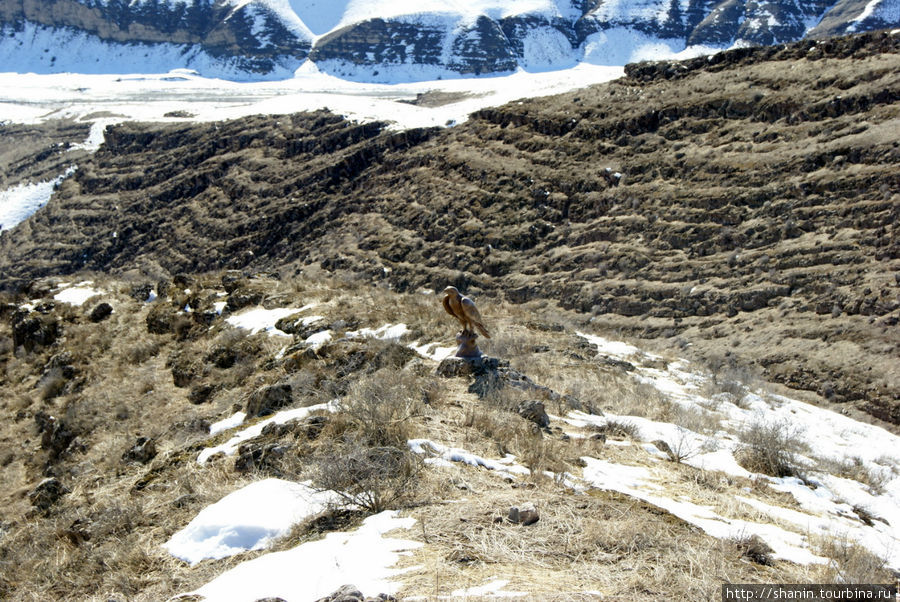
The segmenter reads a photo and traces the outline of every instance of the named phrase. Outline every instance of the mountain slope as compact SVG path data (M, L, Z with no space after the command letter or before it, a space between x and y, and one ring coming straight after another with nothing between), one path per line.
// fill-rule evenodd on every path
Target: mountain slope
M621 332L687 345L726 372L737 365L753 365L766 377L860 409L889 422L900 423L900 385L894 329L900 314L898 291L898 150L894 134L900 115L900 43L895 35L867 34L825 42L731 51L682 63L649 63L630 66L625 79L560 96L478 111L468 123L446 130L385 131L380 124L353 124L326 113L192 125L122 125L109 129L105 145L63 183L49 204L17 228L0 236L0 279L8 286L25 286L31 278L89 270L148 275L227 268L279 270L291 274L324 269L350 279L382 282L398 290L438 289L451 283L470 291L489 292L515 303L549 299Z
M706 51L738 45L771 44L900 26L900 3L896 0L763 0L643 0L634 3L621 0L528 0L469 0L454 3L356 0L328 4L309 0L192 0L186 3L146 0L132 2L89 0L8 0L0 5L0 56L9 70L45 72L163 72L176 68L193 68L205 75L242 79L268 79L288 77L308 58L330 74L372 81L391 81L508 72L517 69L557 69L582 60L614 65L695 47Z

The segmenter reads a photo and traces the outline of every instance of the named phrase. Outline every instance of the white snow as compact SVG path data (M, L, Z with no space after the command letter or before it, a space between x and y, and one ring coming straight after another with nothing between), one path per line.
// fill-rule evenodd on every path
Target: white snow
M304 418L316 411L335 411L337 404L334 401L305 407L281 411L272 416L236 433L227 441L214 447L202 449L198 457L198 463L203 464L213 455L220 453L227 455L233 455L241 443L260 435L265 426L272 423L283 424L291 420ZM235 419L234 415L228 420Z
M320 492L311 488L308 483L297 483L272 478L252 483L227 495L217 502L205 508L185 527L174 534L164 545L170 554L193 565L205 559L219 559L250 550L258 550L266 547L274 540L288 533L293 525L323 511L340 498L334 492Z
M325 330L313 334L307 337L304 342L308 345L315 347L319 347L332 340L332 330Z
M21 184L0 192L0 231L9 230L28 218L47 203L56 187L67 177L76 171L76 167L70 167L65 173L50 181L26 184Z
M246 417L246 413L242 411L237 411L229 417L211 424L209 428L209 434L214 435L220 432L234 428L243 423Z
M770 488L790 494L803 512L788 509L778 510L778 516L804 528L814 526L816 534L843 536L864 546L896 569L900 564L900 438L880 427L859 422L830 410L787 397L763 392L747 392L739 407L727 396L704 397L703 386L710 377L683 360L669 361L663 368L642 366L643 359L661 360L660 356L644 353L630 345L616 343L600 337L578 333L597 347L601 353L632 362L636 369L630 374L637 380L655 387L666 394L671 401L715 419L721 429L712 436L705 436L676 425L658 422L635 416L597 416L574 412L561 419L573 426L602 425L608 421L629 422L637 428L639 438L644 442L662 439L674 450L680 445L689 452L683 463L705 470L716 470L732 476L767 482ZM734 453L741 444L736 434L748 424L761 423L787 425L794 430L796 439L805 449L798 459L804 465L805 481L792 477L777 478L751 473L736 463ZM864 483L831 475L819 467L824 463L855 463L883 482L877 492ZM667 509L716 536L726 536L694 508L679 506L658 499L652 502ZM770 538L784 546L809 546L776 532L763 533L757 525L743 525L775 547ZM865 526L856 508L860 508L884 520ZM595 462L590 479L586 468L586 479L605 482ZM647 473L641 473L642 484L630 483L635 490L648 488ZM781 553L800 561L796 551L783 549ZM820 561L808 556L805 561Z
M716 513L709 506L703 506L687 501L673 499L664 493L664 488L647 467L626 466L588 457L582 457L586 464L584 471L584 479L597 488L616 491L642 500L667 511L681 519L700 528L709 535L722 539L738 539L754 535L761 537L773 550L773 557L802 564L823 563L827 560L810 552L808 538L801 534L783 529L774 525L727 518Z
M502 590L510 581L506 579L499 579L491 576L491 580L480 586L476 586L468 588L457 589L451 592L451 598L468 597L470 596L477 597L487 596L492 597L518 597L528 595L524 592L506 591Z
M458 462L495 471L506 473L512 475L530 475L530 469L515 462L515 457L510 454L499 460L488 459L458 448L453 448L425 439L412 439L407 442L410 450L417 454L426 456L425 463L441 466L447 466L452 462Z
M121 122L122 118L102 118L92 123L88 136L84 142L79 144L73 145L73 149L81 149L90 152L96 152L105 140L105 131L107 127Z
M64 288L53 296L54 300L73 305L81 306L89 299L104 292L91 286L92 282L88 281L87 282Z
M388 83L363 83L345 80L324 73L309 63L280 81L243 82L201 77L189 71L179 70L168 72L171 67L159 64L159 73L120 75L82 73L39 75L32 73L0 73L0 104L4 118L19 123L37 123L56 118L96 121L95 114L102 112L117 115L116 119L163 122L184 121L165 114L181 110L193 116L191 121L212 121L261 114L277 115L328 108L333 112L358 121L388 121L400 129L436 126L465 122L470 113L487 106L494 106L525 97L537 97L555 94L610 80L622 75L624 68L581 63L569 69L531 73L522 70L506 76L470 78L432 67L403 66ZM462 94L461 100L437 107L416 106L405 102L430 91Z
M374 338L382 340L397 340L410 331L405 323L399 323L397 324L386 324L376 329L364 328L357 331L349 331L344 334L348 338Z
M853 20L854 23L859 23L868 18L872 15L876 8L881 4L881 0L870 0L866 5L861 13L855 18Z
M276 328L275 324L281 319L302 311L301 309L295 308L281 308L267 309L260 307L255 307L230 316L225 320L230 324L237 327L249 330L251 334L263 331L272 336L280 336L289 337L290 335Z
M287 551L268 554L243 563L225 572L191 594L203 596L204 602L231 602L276 597L298 602L313 601L330 594L350 581L366 595L374 596L380 593L395 594L399 586L392 580L406 571L393 567L402 555L424 544L414 541L383 536L394 529L411 529L416 519L399 517L397 511L386 511L367 518L357 531L328 533L323 540L309 542Z
M439 362L448 357L452 356L456 351L457 347L441 347L439 343L427 343L419 345L417 340L416 342L411 343L407 346L415 351L421 356L434 361Z

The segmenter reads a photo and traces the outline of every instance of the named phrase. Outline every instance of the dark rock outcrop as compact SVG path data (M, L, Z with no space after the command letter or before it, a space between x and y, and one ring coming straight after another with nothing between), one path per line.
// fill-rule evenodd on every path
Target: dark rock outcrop
M56 478L51 477L43 480L28 493L28 497L33 506L39 510L46 511L60 499L64 495L71 491Z
M245 409L247 416L262 416L273 413L277 410L289 405L293 402L292 389L291 385L286 383L278 384L261 387L250 394L246 402Z

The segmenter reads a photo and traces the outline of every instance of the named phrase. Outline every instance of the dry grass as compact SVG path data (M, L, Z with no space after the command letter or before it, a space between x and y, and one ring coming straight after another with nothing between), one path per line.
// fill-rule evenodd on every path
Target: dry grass
M403 593L436 599L458 589L483 585L498 575L510 581L504 591L527 591L534 600L584 600L588 592L601 592L603 598L627 600L681 598L717 600L722 579L737 582L774 578L770 569L740 562L740 555L726 544L686 530L677 518L641 502L612 492L594 492L587 496L568 495L549 485L524 490L492 485L490 493L415 511L418 535L427 544L403 564L423 566L406 579ZM532 501L540 513L541 519L530 527L512 524L505 520L509 507ZM784 577L801 578L801 572Z
M246 483L275 473L297 480L317 475L320 485L360 494L353 501L373 511L400 507L419 521L409 536L427 543L404 563L423 566L406 577L404 593L432 598L485 583L495 576L510 580L506 591L526 591L533 600L582 600L597 590L614 599L717 598L721 581L805 581L812 573L782 562L768 568L744 561L740 546L713 540L665 512L624 495L606 492L575 495L553 474L578 473L582 455L647 466L668 476L672 496L683 495L728 517L760 519L754 512L730 499L746 483L674 463L652 463L638 446L606 446L592 439L564 438L558 424L544 431L510 410L529 395L504 389L482 400L467 391L467 379L443 379L432 375L433 365L408 353L404 342L452 340L453 328L434 295L397 294L383 288L333 281L319 283L272 281L270 295L292 303L316 299L327 322L355 320L353 328L405 321L414 333L402 342L339 341L290 365L275 360L285 341L236 331L218 324L180 340L177 333L149 335L144 320L148 305L114 294L116 313L102 324L87 324L79 314L66 310L66 348L76 348L81 387L48 397L37 384L51 353L1 354L4 374L0 415L11 426L0 443L0 476L11 485L0 521L0 597L16 600L160 599L194 588L261 551L190 567L166 554L160 545L204 507ZM484 351L508 353L511 364L538 382L594 408L676 422L699 433L716 428L711 412L685 410L614 366L603 364L570 333L574 326L556 327L569 318L545 309L483 303L483 312L497 327L495 339L483 342ZM207 424L231 414L257 386L289 382L296 406L341 399L319 437L308 440L294 433L279 435L291 452L283 462L238 473L231 457L196 465L198 450L230 436L207 437ZM25 494L46 468L47 452L40 449L33 416L39 409L72 422L82 446L65 452L52 468L73 489L43 516L31 515ZM512 454L533 472L527 479L467 466L426 468L405 450L407 438L424 437L490 458ZM363 515L337 509L299 525L275 547L282 549L317 538L329 530L354 528ZM183 358L196 372L190 384L215 384L218 388L206 404L189 403L190 387L176 387L171 368ZM147 465L121 463L121 455L140 436L154 437L160 454ZM526 527L505 521L510 505L536 504L542 520ZM846 552L845 566L867 566L858 552ZM562 399L547 411L563 415L572 408ZM621 435L635 437L624 420L612 424ZM678 448L675 455L684 460L694 450ZM32 457L17 448L28 439Z

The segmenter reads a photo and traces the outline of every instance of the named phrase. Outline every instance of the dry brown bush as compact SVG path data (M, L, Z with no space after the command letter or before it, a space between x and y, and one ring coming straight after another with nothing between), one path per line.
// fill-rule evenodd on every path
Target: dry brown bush
M778 477L798 475L800 469L798 454L805 448L799 436L802 432L801 428L786 421L767 421L764 416L758 416L738 433L741 443L735 455L737 462L749 471Z

